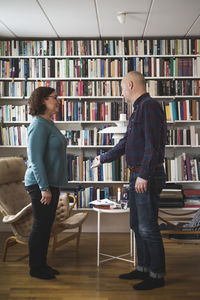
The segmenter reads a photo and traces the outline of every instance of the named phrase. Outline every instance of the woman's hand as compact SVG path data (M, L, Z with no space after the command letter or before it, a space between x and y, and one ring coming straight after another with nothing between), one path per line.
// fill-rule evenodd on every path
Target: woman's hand
M52 195L50 190L45 190L47 191L41 191L42 197L40 201L41 203L45 205L49 205L51 201Z

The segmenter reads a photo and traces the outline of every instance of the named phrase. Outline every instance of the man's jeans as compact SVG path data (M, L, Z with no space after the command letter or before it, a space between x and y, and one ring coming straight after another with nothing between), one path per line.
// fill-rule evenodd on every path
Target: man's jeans
M142 193L137 193L135 190L135 183L138 176L138 172L131 172L130 177L130 188L129 192L130 210L130 226L135 232L138 260L138 264L137 269L140 271L149 271L151 277L156 278L160 278L164 276L165 272L165 256L163 244L157 220L158 214L158 207L159 195L165 183L165 173L163 167L158 167L160 168L156 168L151 177L148 181L148 187L146 192Z

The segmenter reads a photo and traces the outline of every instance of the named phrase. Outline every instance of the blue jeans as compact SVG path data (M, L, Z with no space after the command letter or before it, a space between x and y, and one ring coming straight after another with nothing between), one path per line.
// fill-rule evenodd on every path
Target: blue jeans
M159 195L165 183L165 175L164 168L160 167L155 169L155 170L148 181L147 191L143 193L137 193L135 190L135 183L138 176L138 172L131 172L130 177L130 188L129 192L130 210L130 227L134 230L135 234L137 251L138 260L138 264L137 269L144 272L149 271L151 277L156 278L162 278L165 274L165 255L164 250L163 243L157 219L158 217L158 207Z
M38 185L36 184L31 186L27 186L26 188L31 198L32 203L33 217L33 224L32 231L29 238L29 263L30 269L35 270L39 269L43 267L47 264L46 260L51 230L52 225L54 221L58 202L60 192L58 188L54 187L50 187L51 193L52 193L52 197L51 201L49 205L45 205L40 202L42 197L41 192Z

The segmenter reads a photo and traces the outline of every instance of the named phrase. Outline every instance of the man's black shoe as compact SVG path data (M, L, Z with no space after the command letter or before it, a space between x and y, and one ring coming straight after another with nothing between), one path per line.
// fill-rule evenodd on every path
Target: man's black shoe
M47 268L40 268L42 269L30 270L30 276L35 277L40 279L51 280L49 279L54 279L55 277L55 275L49 271L48 272Z
M143 272L136 270L132 271L132 272L119 275L119 278L122 279L128 279L126 280L133 279L143 279L143 280L149 276L149 272Z
M61 273L59 271L53 268L48 265L46 265L47 270L54 275L58 275Z
M139 290L151 290L157 288L163 287L165 285L165 281L164 278L157 278L147 277L145 280L133 286L134 289Z

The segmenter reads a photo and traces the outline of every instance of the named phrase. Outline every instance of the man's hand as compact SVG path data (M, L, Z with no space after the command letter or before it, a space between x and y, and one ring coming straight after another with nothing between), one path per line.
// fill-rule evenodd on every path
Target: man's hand
M40 201L41 203L45 205L49 205L51 201L52 195L50 190L46 190L48 191L41 191L42 197Z
M135 185L135 189L137 193L143 193L147 191L147 186L148 180L142 179L144 178L137 177Z
M101 165L100 160L100 154L98 157L97 155L93 161L93 163L91 167L91 168L95 168Z

